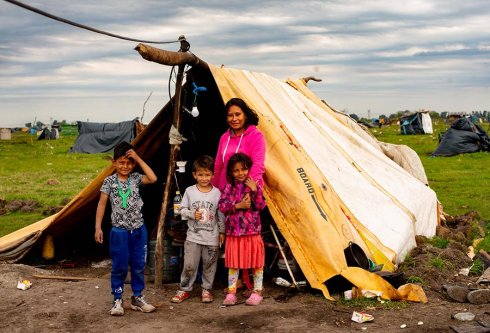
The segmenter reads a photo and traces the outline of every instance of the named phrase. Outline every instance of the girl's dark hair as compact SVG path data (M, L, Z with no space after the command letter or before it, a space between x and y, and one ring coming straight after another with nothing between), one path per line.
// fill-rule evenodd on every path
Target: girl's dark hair
M245 124L246 128L249 125L253 125L257 126L259 122L259 118L256 112L247 105L245 101L244 101L240 98L232 98L227 102L225 106L226 112L228 112L229 108L232 106L236 106L240 108L244 113L246 117Z
M253 162L251 158L247 155L243 153L237 153L233 155L232 155L229 160L227 165L226 174L227 179L233 187L237 184L235 184L235 180L233 177L233 173L232 171L234 166L238 163L242 163L244 167L245 168L249 170L250 170L253 164Z

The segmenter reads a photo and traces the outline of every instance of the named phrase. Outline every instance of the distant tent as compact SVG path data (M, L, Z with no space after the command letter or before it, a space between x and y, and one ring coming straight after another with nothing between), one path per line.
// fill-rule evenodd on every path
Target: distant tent
M406 115L400 118L400 128L402 134L433 134L432 122L428 111L417 111Z
M452 126L442 135L439 145L432 155L433 156L453 156L458 154L478 152L479 151L490 151L490 140L488 135L483 128L478 125L473 123L469 118L461 118L454 122Z
M130 142L137 136L137 129L140 123L137 118L132 120L116 123L106 123L84 122L78 121L77 124L79 135L70 151L73 153L100 153L110 151L122 141Z
M59 132L57 128L53 128L49 129L47 128L48 127L44 128L38 137L38 140L54 140L59 138Z

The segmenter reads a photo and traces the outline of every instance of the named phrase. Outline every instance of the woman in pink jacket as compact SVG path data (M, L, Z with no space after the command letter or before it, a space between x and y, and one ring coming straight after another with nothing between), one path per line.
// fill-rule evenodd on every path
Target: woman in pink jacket
M256 113L240 98L232 98L226 103L225 107L227 114L227 122L230 128L221 136L215 161L215 176L212 183L222 191L227 184L226 173L226 166L230 157L234 154L240 152L249 156L253 160L253 165L248 175L262 186L263 184L263 174L265 170L265 158L266 148L264 136L257 127L259 119Z

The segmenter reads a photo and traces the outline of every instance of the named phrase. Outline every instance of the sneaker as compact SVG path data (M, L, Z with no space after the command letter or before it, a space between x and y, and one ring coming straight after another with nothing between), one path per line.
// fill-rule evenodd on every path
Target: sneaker
M210 290L204 289L202 291L202 302L205 303L209 303L213 302L214 298Z
M115 316L120 316L124 315L123 300L121 299L117 299L113 301L113 306L110 311L110 315Z
M245 303L248 305L254 306L258 305L262 302L263 298L259 293L255 292L254 291L246 301Z
M223 300L223 305L229 306L231 305L235 305L237 302L237 298L235 294L229 293L228 293L224 301Z
M180 303L189 298L190 297L190 293L182 290L178 290L176 293L176 295L172 297L171 302L176 303Z
M138 310L145 313L149 313L154 311L157 309L152 305L148 303L147 303L143 296L132 296L131 299L131 308L134 310Z

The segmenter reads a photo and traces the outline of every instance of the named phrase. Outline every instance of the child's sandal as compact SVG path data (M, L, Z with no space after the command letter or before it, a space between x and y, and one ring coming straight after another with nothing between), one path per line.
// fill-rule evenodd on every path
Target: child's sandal
M263 297L256 292L253 292L248 299L247 299L245 303L248 305L254 306L258 305L262 302L263 298Z
M237 302L237 298L235 294L229 293L228 293L224 301L223 300L223 305L227 305L227 306L231 305L235 305Z

